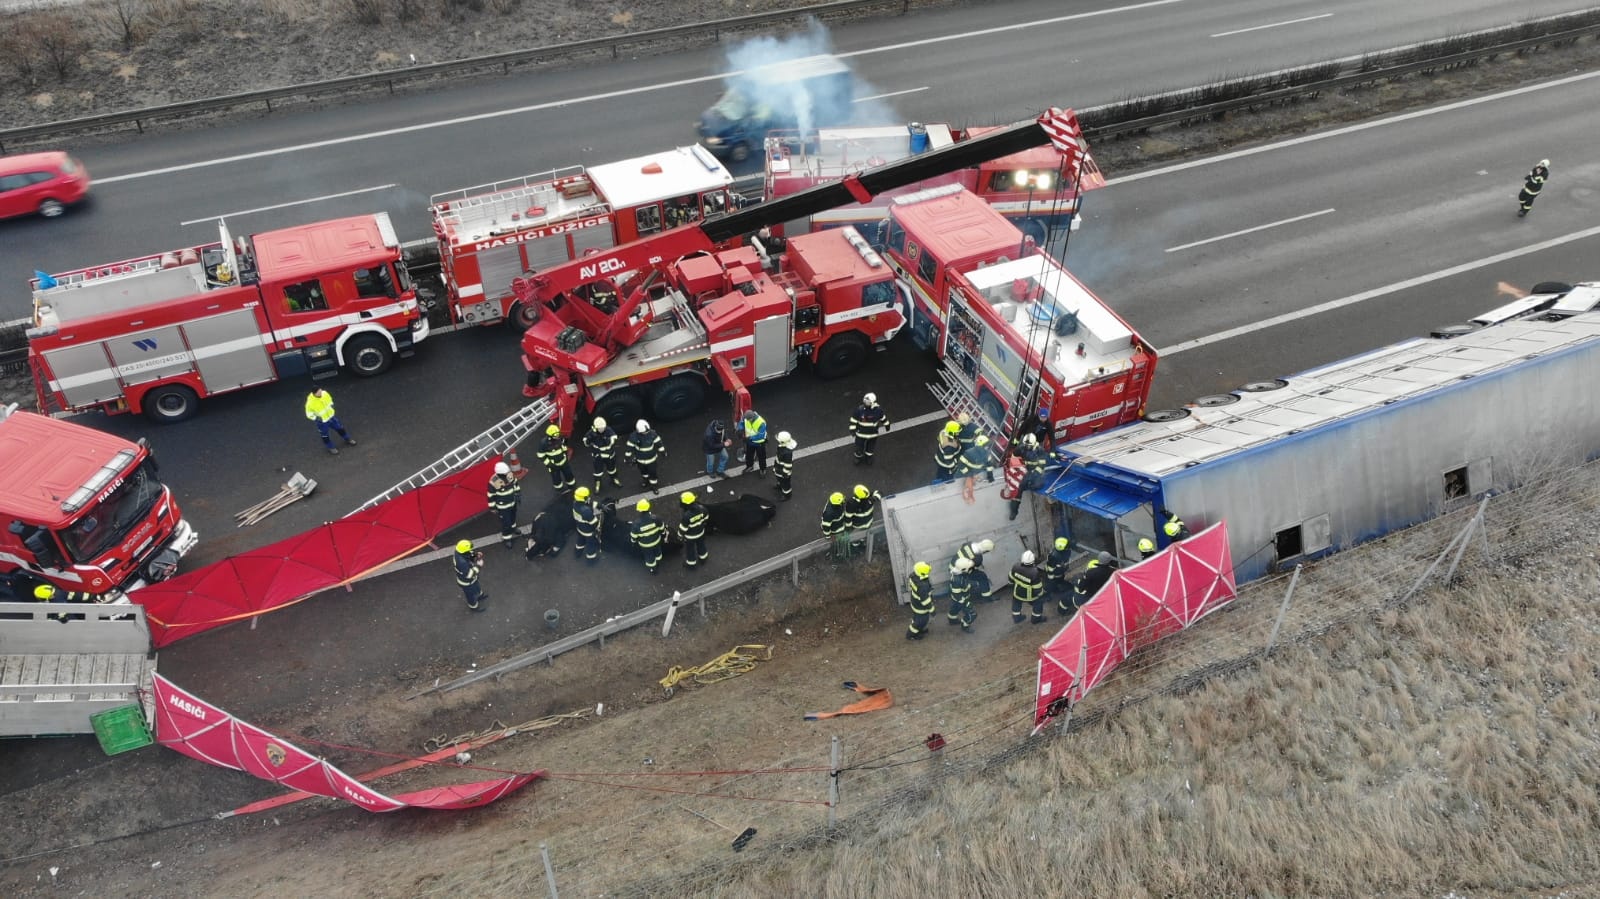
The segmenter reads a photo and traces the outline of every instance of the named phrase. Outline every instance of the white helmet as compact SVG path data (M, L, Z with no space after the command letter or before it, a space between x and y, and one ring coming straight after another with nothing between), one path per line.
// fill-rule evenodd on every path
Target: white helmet
M971 571L973 565L972 560L962 557L956 559L953 566L954 570L961 572Z
M1035 555L1030 549L1022 554L1021 559L1022 564L1027 565L1032 565L1035 561Z
M781 446L788 447L792 446L794 442L792 437L788 431L781 431L777 436L777 443Z
M505 475L509 474L511 470L508 464L504 462L497 462L494 467L494 472L498 475Z
M1541 159L1538 165L1539 167L1548 168L1551 162L1547 159Z
M595 432L604 431L607 427L607 421L602 417L597 416L593 419L592 428Z
M643 419L639 419L636 424L636 431L641 434L647 432L649 429L649 425L647 421Z
M1030 433L1024 435L1022 439L1022 444L1027 447L1031 448L1036 447L1038 443L1038 437L1034 434Z
M863 396L863 402L867 405L871 406L877 404L877 398L875 393L869 392Z
M977 547L980 551L986 553L994 550L994 544L992 540L987 538L978 542Z

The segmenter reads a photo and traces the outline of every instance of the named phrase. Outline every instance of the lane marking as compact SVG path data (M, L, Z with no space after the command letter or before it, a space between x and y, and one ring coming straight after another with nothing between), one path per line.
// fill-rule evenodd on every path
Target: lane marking
M397 184L391 183L383 185L374 186L256 208L208 216L180 222L180 226L185 226L216 221L220 219L230 218L302 205L395 188Z
M1334 13L1326 13L1297 19L1223 32L1209 35L1213 38L1219 38L1284 26L1303 23L1332 17Z
M1168 248L1163 252L1172 253L1268 229L1309 219L1335 212L1335 208L1329 208L1320 211L1284 219L1197 241Z
M734 70L728 72L651 84L430 122L322 140L113 176L95 177L95 184L106 184L189 171L216 166L432 130L534 112L707 83L720 82L726 78L744 74L746 70ZM956 41L966 41L972 37L1064 23L1083 19L1180 3L1186 0L1153 0L1125 6L1049 18L835 54L843 59Z
M1107 186L1137 181L1255 155L1393 124L1401 123L1494 101L1520 96L1534 92L1589 80L1600 76L1600 69L1494 94L1485 95L1425 109L1399 114L1391 117L1359 123L1323 132L1305 135L1280 142L1244 149L1108 179Z
M921 87L867 96L854 99L852 103L859 103L905 95L929 90L929 86L921 86Z
M1529 254L1539 252L1600 235L1600 225L1587 229L1410 278L1341 298L1183 342L1157 350L1158 358L1193 350L1277 326L1368 301L1438 280L1525 257Z

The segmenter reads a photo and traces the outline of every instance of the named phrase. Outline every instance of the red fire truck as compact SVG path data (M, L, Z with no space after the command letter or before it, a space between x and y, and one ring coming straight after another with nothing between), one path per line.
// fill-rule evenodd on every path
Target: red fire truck
M177 422L195 415L201 398L308 373L318 379L335 375L341 366L360 376L378 375L428 336L428 326L386 212L316 223L232 240L224 223L219 242L34 279L34 327L28 330L29 354L41 411L143 412L157 422Z
M728 191L734 178L705 148L697 145L591 167L576 166L432 196L431 213L453 322L487 325L507 320L521 329L531 324L537 308L519 304L510 287L514 278L564 263L594 251L723 214L739 199Z
M8 408L0 409L0 518L9 523L0 534L0 593L19 601L32 601L32 587L47 582L65 591L85 592L111 598L119 588L131 589L145 581L162 581L175 572L179 559L193 548L199 537L183 518L170 490L158 480L155 459L145 442L132 443L94 429Z
M1079 192L1105 186L1105 179L1089 155L1084 156L1080 184L1062 183L1065 155L1048 143L972 164L928 179L910 187L884 193L869 203L853 204L817 212L808 218L784 223L779 234L794 234L851 224L875 245L881 245L880 224L886 217L889 199L909 191L957 183L984 200L1042 245L1049 230L1074 223ZM959 144L1000 130L995 127L952 128L949 124L913 124L896 126L823 128L803 139L796 133L775 133L765 141L765 194L768 199L786 196L832 180L910 156Z
M1140 418L1157 365L1155 352L1128 324L988 203L954 184L896 198L890 206L885 254L910 300L906 313L913 341L946 361L936 392L952 414L967 411L1003 444L1009 436L1043 424L1051 441L1061 443Z

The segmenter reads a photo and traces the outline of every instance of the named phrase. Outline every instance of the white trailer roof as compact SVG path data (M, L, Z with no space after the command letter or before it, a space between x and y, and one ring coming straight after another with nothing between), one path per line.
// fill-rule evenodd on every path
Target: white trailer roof
M1239 402L1217 406L1190 406L1190 416L1171 422L1140 422L1068 444L1065 449L1083 462L1101 462L1151 477L1161 477L1198 464L1210 462L1270 441L1312 429L1443 388L1455 382L1514 367L1525 359L1600 340L1600 313L1587 313L1558 321L1517 320L1447 339L1414 339L1290 377L1286 387L1262 392L1241 392Z
M831 179L838 178L911 155L911 136L908 123L891 126L843 127L818 129L814 145L808 141L803 152L768 160L769 171L778 175L798 172L817 179ZM926 124L929 150L951 145L955 141L948 124Z
M614 207L621 208L728 187L733 183L733 177L719 161L701 146L694 145L665 152L590 167L588 173L598 190Z

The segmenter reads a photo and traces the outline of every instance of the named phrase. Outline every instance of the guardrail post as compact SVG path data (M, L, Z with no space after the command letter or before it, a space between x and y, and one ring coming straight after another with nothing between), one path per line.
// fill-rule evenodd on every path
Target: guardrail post
M793 587L798 589L799 585L800 577L799 557L797 556L791 560L791 578Z
M598 634L598 645L601 650L603 650L605 646L605 631L601 630Z
M704 593L702 593L697 600L699 611L703 618L707 616Z
M547 844L541 842L539 846L550 899L558 899L557 887L551 859Z

